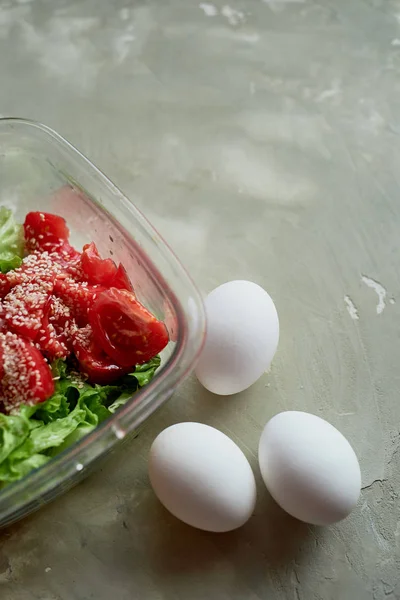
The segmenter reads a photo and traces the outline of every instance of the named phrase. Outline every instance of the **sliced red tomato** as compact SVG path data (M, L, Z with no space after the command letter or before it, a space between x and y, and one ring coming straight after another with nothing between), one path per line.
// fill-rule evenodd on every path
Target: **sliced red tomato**
M81 253L77 251L74 247L69 244L69 242L64 242L58 249L50 254L50 259L54 262L58 264L63 267L68 267L72 265L77 265L80 263Z
M97 249L96 245L92 241L92 243L85 245L81 257L81 266L87 281L91 284L98 284L106 286L104 287L109 287L117 272L117 268L113 260L109 258L107 259L102 259Z
M89 325L84 328L78 329L74 334L72 338L72 344L74 353L77 359L82 373L87 376L90 382L105 385L110 384L128 372L128 370L116 365L99 347L94 338L92 330Z
M26 250L30 253L36 250L42 251L53 252L60 249L64 242L68 242L69 236L69 230L64 219L62 217L48 213L40 212L31 212L26 215L24 226L24 233Z
M8 327L7 322L5 316L5 310L3 306L1 304L0 306L0 333L5 333L8 331Z
M58 254L65 258L65 259L69 262L80 259L81 253L74 248L68 241L65 241L62 245L58 251Z
M43 320L45 308L52 290L52 285L48 282L40 283L23 283L15 286L3 300L3 308L5 312L5 319L10 330L32 341L36 339Z
M134 293L134 289L126 270L122 264L120 263L114 277L111 281L109 287L113 287L119 289L123 289Z
M5 373L4 366L4 354L3 349L1 343L0 346L0 412L5 412L5 409L2 398L3 398L2 387L2 381Z
M49 255L49 258L56 267L57 271L56 275L57 279L65 279L70 278L76 281L84 282L85 278L81 265L81 254L66 241L57 251L53 252Z
M0 298L4 298L9 292L11 288L11 285L6 275L2 273L0 273Z
M49 366L40 352L32 343L13 333L0 333L0 374L2 374L0 385L0 400L8 413L14 411L24 404L33 405L46 400L54 393L54 383L52 373Z
M41 326L37 337L36 342L43 354L51 361L60 358L67 358L71 353L71 338L77 327L74 319L69 308L58 298L51 296L48 301L44 313Z
M49 282L52 283L63 271L62 267L53 260L47 252L44 253L36 251L24 258L21 267L20 267L5 274L11 288L21 284Z
M103 286L90 285L85 282L77 282L70 278L64 279L59 278L54 285L54 295L61 299L70 310L73 317L79 327L85 327L89 322L89 310L92 306L98 295L104 290Z
M153 315L139 302L131 292L113 288L100 293L89 313L90 322L95 339L106 354L112 358L116 364L127 367L146 362L160 352L168 344L168 335L165 325Z

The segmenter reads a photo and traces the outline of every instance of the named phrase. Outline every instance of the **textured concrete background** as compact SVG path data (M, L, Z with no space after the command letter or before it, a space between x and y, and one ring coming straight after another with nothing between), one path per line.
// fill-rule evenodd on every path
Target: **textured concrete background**
M100 471L57 502L0 535L0 597L5 600L204 600L379 600L400 598L400 462L399 341L400 111L400 2L396 0L266 0L231 0L202 4L192 0L142 1L0 0L0 113L35 118L57 129L98 165L141 207L179 254L204 293L231 278L249 278L264 286L276 301L282 325L281 344L271 373L237 398L216 398L202 390L192 377L148 423L140 435ZM361 461L364 489L358 507L347 521L325 530L308 527L285 516L268 497L260 482L256 513L245 527L231 534L212 535L193 530L176 521L161 508L149 488L145 462L151 441L163 427L181 420L201 420L230 434L246 452L259 479L256 450L261 427L274 413L291 408L308 410L327 418L349 437Z

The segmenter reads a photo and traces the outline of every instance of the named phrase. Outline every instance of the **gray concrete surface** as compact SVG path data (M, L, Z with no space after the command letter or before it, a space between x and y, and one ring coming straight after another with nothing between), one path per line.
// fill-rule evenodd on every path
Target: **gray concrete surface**
M0 534L0 597L5 600L333 600L400 599L400 438L399 365L400 111L400 5L397 0L230 0L202 4L193 0L145 1L0 0L0 113L35 118L57 129L93 160L141 207L172 245L204 292L231 278L249 278L264 286L275 299L283 326L280 347L271 372L239 397L216 398L202 390L193 377L189 379L135 440L92 477L44 510ZM207 422L230 434L246 452L258 477L259 497L254 517L239 531L224 535L207 534L188 528L163 511L150 490L146 469L147 450L158 431L171 423L187 419ZM327 529L310 528L285 516L269 498L260 481L256 457L258 437L266 420L278 411L293 408L307 410L326 417L350 439L360 457L364 487L358 507L347 521Z

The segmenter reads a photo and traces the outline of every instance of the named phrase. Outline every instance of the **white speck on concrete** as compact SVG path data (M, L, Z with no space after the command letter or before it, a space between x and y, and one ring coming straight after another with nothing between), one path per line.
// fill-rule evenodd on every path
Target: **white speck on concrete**
M400 519L397 523L396 528L394 532L395 538L396 538L400 537Z
M334 98L338 96L342 93L341 84L340 80L336 80L332 82L331 87L322 91L316 98L316 102L323 102L330 99Z
M291 4L299 4L304 3L305 0L262 0L272 11L276 13L284 10L286 5Z
M400 39L398 38L394 38L391 42L391 44L393 47L400 46Z
M217 16L218 12L218 10L213 4L205 3L200 3L199 6L204 12L206 16L213 17L213 16Z
M134 25L130 24L127 29L116 38L114 42L114 50L116 57L117 64L122 64L129 55L132 43L135 39L134 30Z
M221 10L221 14L226 18L231 26L236 26L245 21L245 14L241 11L233 8L228 5L224 5Z
M45 570L46 573L52 572L50 571L52 570L51 567L46 567Z
M390 304L393 305L397 302L395 300L394 298L390 298L389 301Z
M220 14L227 19L228 23L232 26L236 26L240 24L245 22L245 13L228 5L223 6L220 12L218 8L214 5L209 3L200 3L199 6L203 11L206 16L210 17L214 17ZM250 43L256 43L259 39L259 35L254 33L250 34L246 34L240 38Z
M359 320L358 310L357 309L355 305L351 299L347 294L344 298L344 301L346 305L347 310L350 316L353 320Z
M383 536L378 529L376 524L374 515L372 514L370 506L366 502L363 508L363 512L367 514L367 521L365 524L368 530L368 526L369 524L369 529L375 538L377 543L384 552L390 552L390 547L388 542Z
M126 7L125 7L120 10L119 15L121 20L126 21L129 19L130 15L130 9Z
M377 314L381 314L386 306L385 302L385 298L387 293L385 288L378 282L373 279L366 276L362 274L361 279L368 287L372 289L377 293L378 297L378 303L376 309Z
M260 40L260 36L256 33L241 33L237 35L237 38L241 41L243 41L251 44L255 44Z

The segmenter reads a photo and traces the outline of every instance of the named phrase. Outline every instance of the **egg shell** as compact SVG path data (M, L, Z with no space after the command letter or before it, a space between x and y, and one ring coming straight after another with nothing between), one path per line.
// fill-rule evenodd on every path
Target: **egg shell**
M262 476L269 491L277 503L287 512L298 519L316 525L326 525L339 521L348 516L357 503L361 488L361 476L359 464L355 453L348 441L338 430L326 421L315 415L296 411L286 411L275 416L266 424L259 443L259 463Z
M268 369L276 351L279 340L279 319L274 303L266 291L257 284L247 281L231 281L216 288L207 297L205 303L207 318L207 333L205 343L196 370L197 377L204 387L215 394L228 395L240 392L252 385Z
M256 487L254 475L249 463L240 448L227 436L215 428L195 422L186 422L170 426L159 434L152 444L149 457L149 476L153 490L163 505L175 516L182 521L196 528L214 532L223 532L238 528L248 520L254 509L256 498Z

